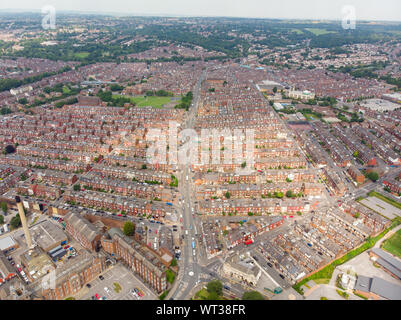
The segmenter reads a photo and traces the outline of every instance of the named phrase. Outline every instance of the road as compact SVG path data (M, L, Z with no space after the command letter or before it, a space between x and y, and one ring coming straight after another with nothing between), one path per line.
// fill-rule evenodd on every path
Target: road
M199 284L202 271L202 269L197 260L197 248L196 244L193 251L192 244L193 241L197 242L195 223L192 210L194 206L192 195L192 186L191 169L189 164L185 165L180 164L179 169L181 173L179 176L179 190L183 198L182 208L183 220L182 224L184 233L184 238L182 250L182 259L180 264L179 285L174 287L168 296L169 299L178 300L182 300L186 299L192 288ZM193 105L189 110L189 114L184 129L194 129L198 106L200 101L200 93L201 85L207 73L207 68L202 74L193 92ZM189 234L185 234L186 230Z

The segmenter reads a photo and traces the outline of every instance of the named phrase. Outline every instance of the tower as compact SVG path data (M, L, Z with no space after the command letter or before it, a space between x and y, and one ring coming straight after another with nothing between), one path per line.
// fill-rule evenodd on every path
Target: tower
M16 196L15 198L17 205L19 213L20 218L24 232L26 241L28 248L29 249L30 249L34 246L32 246L32 241L27 222L23 206L21 200L19 196Z

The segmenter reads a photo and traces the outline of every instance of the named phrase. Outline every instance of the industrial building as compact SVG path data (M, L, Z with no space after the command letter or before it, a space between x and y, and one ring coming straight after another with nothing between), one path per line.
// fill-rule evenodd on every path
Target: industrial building
M45 220L37 224L30 228L31 235L34 242L45 251L47 252L57 247L58 246L67 244L68 239L66 235L61 228L60 228L53 223L49 221Z

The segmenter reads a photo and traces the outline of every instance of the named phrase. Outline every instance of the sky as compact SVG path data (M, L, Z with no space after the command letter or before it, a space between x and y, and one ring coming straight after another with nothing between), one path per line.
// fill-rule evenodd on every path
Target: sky
M401 0L200 0L84 0L0 0L0 10L11 9L40 11L43 6L50 5L54 6L56 11L75 11L109 13L123 13L129 15L162 15L185 16L218 16L263 18L292 19L319 19L342 20L344 15L342 11L343 7L347 5L355 6L356 20L372 20L401 21Z

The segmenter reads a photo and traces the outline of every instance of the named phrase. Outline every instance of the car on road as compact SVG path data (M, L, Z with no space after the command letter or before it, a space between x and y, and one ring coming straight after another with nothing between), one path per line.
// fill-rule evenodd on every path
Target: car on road
M92 287L91 284L87 283L89 284L86 284L87 289L88 288L91 288Z
M95 296L96 299L99 300L101 299L101 296L100 295L96 293Z
M281 274L279 274L280 278L282 278L284 281L285 277Z
M272 268L274 266L269 262L268 261L267 265Z
M99 277L100 280L104 280L104 278L101 274Z
M104 290L106 293L111 294L111 292L109 288L107 287L105 287Z

